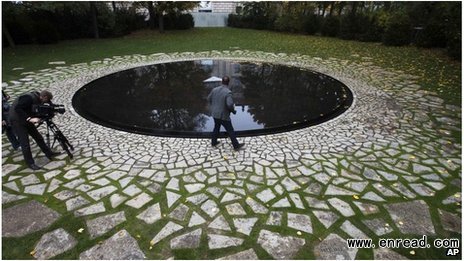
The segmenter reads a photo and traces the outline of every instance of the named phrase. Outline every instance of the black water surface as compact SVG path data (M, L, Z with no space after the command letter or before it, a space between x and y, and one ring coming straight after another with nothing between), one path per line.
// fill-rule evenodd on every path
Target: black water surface
M158 136L193 137L209 137L213 128L214 122L210 115L206 98L212 89L221 83L212 77L222 78L226 74L231 78L230 86L236 106L237 114L230 117L238 136L247 136L274 133L292 130L318 124L331 119L343 113L352 103L353 97L351 91L342 83L326 75L300 68L267 63L258 63L221 60L195 60L151 65L131 69L111 74L93 81L77 91L72 100L73 106L78 113L89 120L105 126L125 131Z

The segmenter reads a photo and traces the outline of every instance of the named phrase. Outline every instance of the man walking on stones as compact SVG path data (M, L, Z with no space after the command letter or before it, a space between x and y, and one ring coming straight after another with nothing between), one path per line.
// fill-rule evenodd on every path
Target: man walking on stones
M34 117L33 110L33 106L51 102L53 96L51 92L44 90L45 91L27 93L20 95L13 103L10 109L9 118L14 131L18 138L22 151L26 163L30 169L35 170L41 169L35 163L32 155L30 146L29 135L33 138L49 160L53 157L60 154L52 151L45 143L42 135L38 131L35 124L39 122L41 118Z
M229 81L230 81L228 76L224 76L222 79L222 85L214 88L208 96L207 100L209 104L214 122L215 123L212 136L212 146L217 146L220 142L217 141L221 124L225 128L232 142L234 150L240 150L244 145L243 143L239 143L237 139L231 122L230 115L231 111L234 115L236 113L231 91L229 88Z

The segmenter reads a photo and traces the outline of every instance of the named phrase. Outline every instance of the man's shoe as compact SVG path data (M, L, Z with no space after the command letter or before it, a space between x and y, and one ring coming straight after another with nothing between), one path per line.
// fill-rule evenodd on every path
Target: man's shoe
M42 169L38 166L34 164L30 164L32 165L29 165L29 168L33 170L38 170Z
M221 143L221 142L218 141L218 142L212 144L213 147L215 147Z
M238 151L242 149L245 145L244 143L239 143L237 147L233 149L236 151Z
M62 153L56 152L51 152L51 154L45 156L50 160L51 160L55 157L61 154Z

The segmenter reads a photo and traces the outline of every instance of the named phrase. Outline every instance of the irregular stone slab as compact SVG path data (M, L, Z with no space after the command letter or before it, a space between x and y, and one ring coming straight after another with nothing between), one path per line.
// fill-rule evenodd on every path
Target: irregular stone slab
M347 245L346 240L342 238L336 234L331 234L328 236L314 248L314 252L316 259L329 260L341 260L339 259L351 260L355 259L358 249L354 248L349 249Z
M237 200L242 198L241 197L241 196L236 195L236 194L228 192L226 192L226 193L223 198L222 197L221 203L224 203Z
M377 213L379 212L379 210L377 206L372 204L360 202L354 202L354 203L361 211L364 215L367 215Z
M22 167L21 165L13 164L2 164L2 176L6 176L18 170Z
M92 239L102 235L108 232L113 228L118 225L126 221L124 211L121 211L114 214L99 217L92 220L87 220L86 222L89 232L91 240Z
M183 229L183 227L171 221L169 221L169 223L165 225L155 237L151 240L150 244L153 245L154 245L159 242L166 237L182 229Z
M142 193L136 197L126 202L125 204L129 206L134 208L139 209L152 200L152 196L151 198L146 192Z
M152 224L161 219L162 218L161 213L161 211L159 203L157 203L149 207L144 211L138 215L136 217L139 219L144 221L148 224Z
M312 226L311 221L309 216L301 214L289 213L288 212L287 217L288 218L287 223L288 227L293 228L297 230L303 231L308 233L312 233Z
M249 197L247 197L246 200L246 202L250 207L253 211L254 212L258 214L267 214L269 210L261 204L259 203L255 200Z
M45 191L47 184L39 184L35 185L31 185L26 187L25 186L24 193L28 194L39 195L43 195Z
M85 208L80 209L75 211L74 214L76 217L90 215L104 212L106 210L104 206L103 202L99 202L99 203L89 206Z
M16 201L27 197L20 195L16 195L10 194L4 191L2 191L2 204L5 204Z
M40 181L37 177L36 175L32 174L31 174L27 176L21 179L20 179L23 186L27 186L28 185L40 183Z
M166 191L166 195L168 208L172 208L170 207L173 206L181 197L182 196L178 194L170 191Z
M114 180L118 180L123 177L127 175L127 173L125 172L119 171L115 171L107 175L106 176L106 177L110 177L109 178Z
M381 218L376 218L378 219L367 220L363 220L362 222L377 235L380 236L387 234L393 231L393 230L390 226L385 220Z
M55 222L60 217L59 213L49 208L34 200L17 205L3 210L2 217L2 237L20 237L42 230Z
M267 225L280 226L282 222L282 212L280 212L272 211L270 214L268 219L266 223Z
M229 225L225 219L222 215L220 215L212 221L209 225L208 228L217 229L228 231L232 230L231 229Z
M64 190L59 192L55 194L54 193L54 197L62 201L63 201L76 196L79 195L76 192L68 190Z
M202 231L201 227L198 229L191 232L172 239L170 243L171 243L171 249L190 249L197 248L200 246L200 242Z
M212 200L210 199L201 205L201 209L208 215L211 217L214 217L219 211L219 210L216 203Z
M300 187L297 183L290 178L289 177L285 177L282 181L281 183L286 190L289 191L293 191L299 189Z
M300 238L288 236L284 237L277 233L272 232L267 230L261 230L257 243L261 245L273 258L278 259L292 259L305 244L305 240Z
M394 221L396 225L402 233L406 234L425 235L435 235L435 230L431 218L429 211L428 205L422 200L413 201L402 203L386 204L385 207Z
M341 195L351 195L355 194L355 193L346 189L334 186L335 185L329 185L325 193L326 196Z
M458 216L449 212L439 209L439 213L441 222L444 229L450 231L454 232L458 232L461 231L462 228L461 223L461 218Z
M15 181L12 181L8 183L4 183L3 186L10 189L15 191L18 192L20 191Z
M217 259L220 260L257 260L259 259L254 250L253 249L250 249L234 254L224 257Z
M240 238L226 236L213 234L209 234L211 235L208 235L208 243L209 249L214 249L225 248L234 246L238 246L242 244L244 240Z
M374 260L406 260L409 259L387 248L377 248L379 249L374 249Z
M84 252L79 255L79 259L88 260L140 260L145 258L144 254L139 247L136 240L125 230L121 230L110 238Z
M97 201L109 195L118 189L115 186L111 185L91 191L87 192L88 197L89 196L96 201Z
M384 202L385 200L374 192L371 191L362 196L362 200L363 199L379 202Z
M276 197L276 196L272 191L272 190L268 188L268 189L262 191L257 194L256 197L262 201L264 203L266 203L270 201Z
M291 207L291 205L287 197L285 197L281 199L272 205L272 207L276 208L280 208Z
M63 177L68 180L71 180L81 175L80 170L76 169L72 169L74 170L70 170L65 173Z
M85 205L90 203L90 202L81 196L77 196L79 197L72 198L66 201L66 207L68 211L71 211Z
M369 237L356 227L349 221L347 220L342 224L341 229L346 233L352 238L361 239L365 239L369 238Z
M127 200L127 197L124 196L116 193L117 194L113 194L110 198L110 201L112 208L116 208L118 206L126 200Z
M192 215L189 222L188 227L190 227L202 224L206 222L206 220L196 212L194 211L192 214Z
M328 200L331 205L340 212L343 216L348 217L355 215L354 211L352 209L349 204L337 198L332 198Z
M142 190L138 188L135 184L132 184L122 191L125 194L132 197L136 195L142 191Z
M235 228L236 226L237 231L246 235L250 235L251 232L254 226L258 219L259 218L234 218L233 220Z
M330 209L328 205L327 205L325 201L319 200L313 197L306 196L305 198L308 203L308 205L312 208L324 209L326 210Z
M59 228L51 232L44 234L36 245L34 249L35 252L33 256L37 259L41 260L48 259L65 252L73 248L77 243L74 237L73 237L63 229Z
M56 169L66 166L66 161L52 161L50 162L44 166L43 167L44 169L49 170Z
M229 214L230 215L234 216L235 215L246 215L246 213L242 206L238 203L234 203L226 206L226 209Z
M186 205L182 204L178 204L180 205L174 209L169 215L169 217L183 222L186 217L189 210L189 209Z
M185 185L185 189L191 194L192 194L199 191L205 187L205 185L200 183L194 183L196 184L191 184Z
M330 211L315 211L317 210L313 211L314 214L318 219L324 226L324 227L328 228L336 222L339 218L339 216L334 213Z

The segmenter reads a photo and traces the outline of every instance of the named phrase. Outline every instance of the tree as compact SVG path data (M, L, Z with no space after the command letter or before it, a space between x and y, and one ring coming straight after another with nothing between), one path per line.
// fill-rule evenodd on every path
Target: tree
M183 2L161 1L150 1L146 2L137 2L133 4L142 7L147 8L149 12L149 21L150 29L155 29L155 18L158 17L158 28L160 33L164 33L164 16L170 14L180 14L184 11L190 10L198 6L199 2Z
M90 6L92 17L92 24L94 36L97 40L99 37L98 25L97 16L97 8L95 4L95 2L90 2Z

